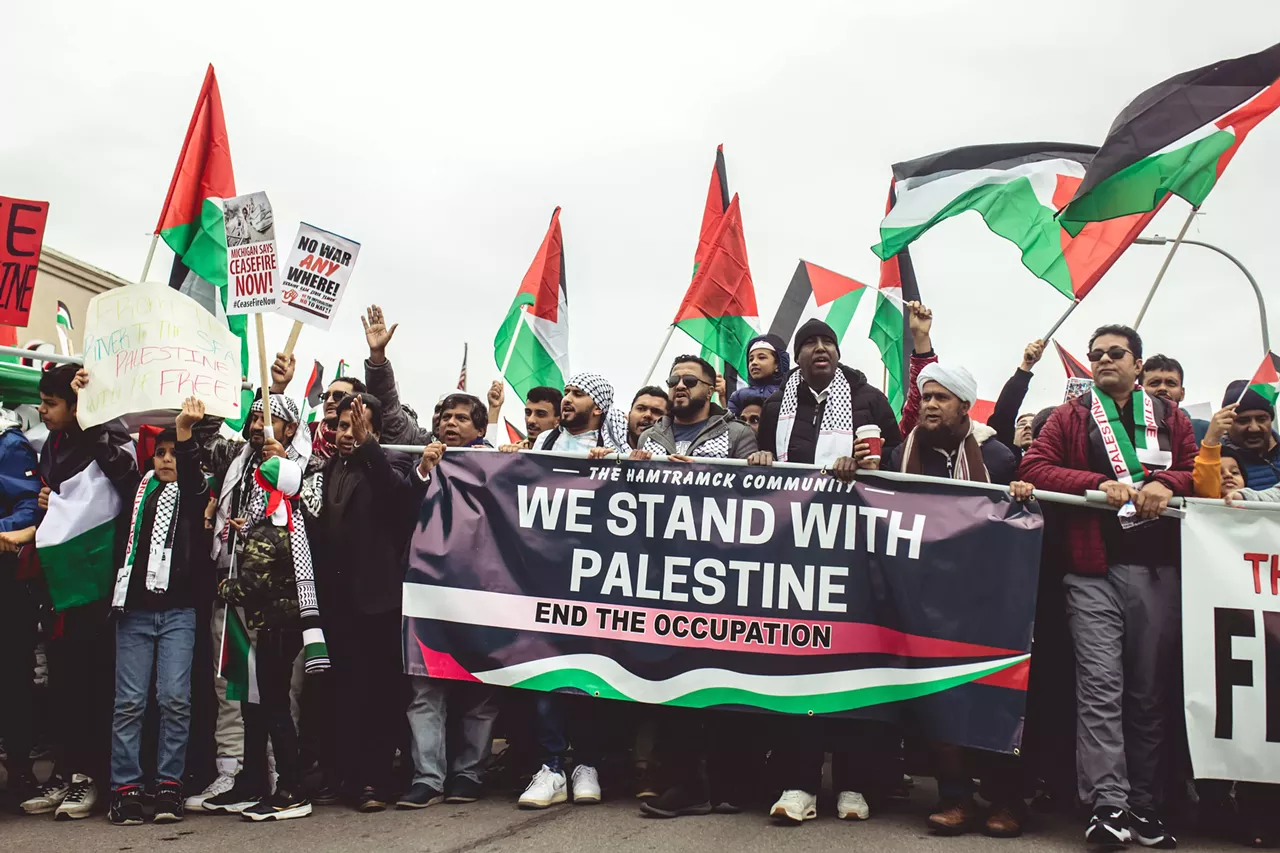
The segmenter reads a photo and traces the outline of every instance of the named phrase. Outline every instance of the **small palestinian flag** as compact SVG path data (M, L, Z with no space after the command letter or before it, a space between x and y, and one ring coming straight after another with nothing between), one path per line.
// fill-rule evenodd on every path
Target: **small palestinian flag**
M335 379L348 376L348 366L344 359L340 359L335 375Z
M898 323L894 326L894 302L878 302L869 336L880 352L887 379L885 392L897 417L901 416L906 397L907 366L913 346L908 327L909 322L904 310L898 312ZM881 261L879 290L890 297L897 297L896 307L908 302L921 300L920 292L909 250L905 248L893 256ZM886 216L897 203L896 183L891 179L886 206Z
M256 668L256 651L246 628L242 608L226 605L221 644L218 673L226 682L225 698L229 701L237 701L258 704L260 700Z
M726 368L733 367L739 375L746 375L747 343L757 335L758 308L747 255L738 195L734 195L725 212L702 260L697 263L697 270L673 321L676 326L723 360Z
M1172 193L1199 207L1211 191L1249 132L1280 105L1280 43L1256 54L1217 62L1175 76L1141 93L1116 117L1101 148L1090 164L1082 182L1058 218L1065 230L1074 235L1089 223L1155 210Z
M308 410L306 417L308 423L315 421L319 413L323 411L322 395L324 390L323 383L324 367L317 359L313 364L313 369L307 383L305 395L305 403Z
M543 385L561 389L569 375L568 344L567 289L562 235L559 217L561 208L556 207L545 236L495 337L494 344L495 361L506 380L523 400L531 388Z
M522 442L525 438L525 435L518 430L510 421L511 420L504 419L507 433L510 443L514 444Z
M70 337L73 327L70 309L63 301L57 300L57 312L55 320L61 355L74 355L73 348Z
M1268 352L1246 388L1236 402L1238 403L1242 400L1245 393L1252 391L1261 396L1274 407L1280 394L1278 387L1280 380L1280 361L1274 353Z
M1064 391L1064 402L1078 397L1091 390L1093 383L1091 369L1066 351L1055 339L1053 342L1067 375L1066 385Z
M1032 273L1069 298L1082 299L1139 234L1148 220L1140 216L1094 227L1076 237L1064 232L1055 215L1080 185L1097 151L1096 147L1069 143L1038 142L968 146L893 165L897 200L880 225L881 243L871 249L883 260L891 258L938 223L966 211L978 212L992 231L1019 246L1024 264Z

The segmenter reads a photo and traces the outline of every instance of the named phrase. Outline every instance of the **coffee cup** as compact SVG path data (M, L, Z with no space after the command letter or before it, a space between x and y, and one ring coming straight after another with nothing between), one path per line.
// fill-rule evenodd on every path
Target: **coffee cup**
M880 460L882 451L883 443L880 426L873 424L859 426L855 431L855 443L866 442L870 448L870 453L863 459L870 460Z

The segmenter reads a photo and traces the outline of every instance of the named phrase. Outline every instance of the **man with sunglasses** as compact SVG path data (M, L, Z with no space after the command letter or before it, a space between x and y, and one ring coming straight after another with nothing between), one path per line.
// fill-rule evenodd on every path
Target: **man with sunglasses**
M676 358L666 383L671 392L671 411L640 436L638 448L630 454L632 459L647 459L656 454L682 460L694 457L745 459L757 450L756 434L711 400L716 384L716 371L707 361L695 355L683 355Z
M364 394L368 390L363 382L353 377L341 376L332 380L327 389L320 397L324 411L322 420L308 424L312 434L312 458L319 460L326 460L336 454L337 427L338 421L338 405L345 397L355 394Z
M1067 614L1076 657L1078 796L1094 810L1085 832L1088 842L1111 847L1135 838L1145 846L1173 849L1177 841L1157 815L1174 732L1167 715L1178 662L1180 557L1177 522L1159 517L1173 495L1191 496L1196 449L1188 416L1170 401L1134 387L1142 369L1142 342L1136 330L1111 324L1097 329L1090 340L1088 357L1093 366L1093 389L1055 408L1021 462L1020 477L1040 489L1081 495L1090 490L1102 490L1117 514L1082 508L1045 508L1060 515L1056 525L1047 525L1043 553L1062 572Z

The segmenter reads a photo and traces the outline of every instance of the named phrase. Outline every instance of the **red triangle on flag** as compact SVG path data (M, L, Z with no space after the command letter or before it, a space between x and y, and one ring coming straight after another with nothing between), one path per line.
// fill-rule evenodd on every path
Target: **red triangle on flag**
M1066 372L1067 378L1075 378L1092 379L1091 369L1087 367L1081 362L1070 354L1059 344L1056 339L1053 342Z
M849 293L866 287L866 285L851 278L833 272L810 262L804 261L814 299L817 306L823 306Z
M194 223L199 220L201 206L207 197L230 198L236 195L229 143L218 86L213 66L209 64L155 232L158 234L172 227Z
M732 316L758 317L758 310L747 255L738 198L736 194L725 213L706 259L699 267L673 322L678 323L686 319L717 318Z

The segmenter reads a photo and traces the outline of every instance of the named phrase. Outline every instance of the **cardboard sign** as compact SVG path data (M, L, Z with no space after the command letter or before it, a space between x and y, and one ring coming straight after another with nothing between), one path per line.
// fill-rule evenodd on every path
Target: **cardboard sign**
M264 191L224 200L223 206L228 255L228 265L226 315L275 312L279 304L278 275L273 211Z
M31 201L0 196L0 312L0 325L27 327L48 210L48 202Z
M185 397L196 396L205 401L207 414L229 418L239 418L241 407L240 341L214 316L189 297L160 283L143 283L117 288L97 295L89 302L84 331L84 363L91 379L78 398L78 421L85 428L131 413L180 408Z
M296 321L325 330L329 330L359 252L360 244L302 222L292 248L286 266L279 313Z

